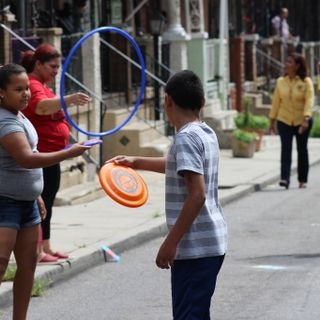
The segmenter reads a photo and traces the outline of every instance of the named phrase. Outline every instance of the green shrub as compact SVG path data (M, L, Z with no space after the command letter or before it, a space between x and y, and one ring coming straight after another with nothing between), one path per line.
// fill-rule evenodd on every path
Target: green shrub
M238 113L234 120L235 124L238 129L250 128L253 129L266 129L270 126L269 119L265 116L261 116L253 115L253 114L249 112L247 113Z
M250 128L251 129L266 129L268 128L270 124L269 120L266 116L262 116L254 115L249 111L250 105L251 104L250 99L246 98L245 98L243 102L244 108L244 112L238 113L234 120L235 124L238 129Z
M8 265L8 266L5 273L3 280L4 281L13 281L13 280L15 276L16 272L17 269L15 265Z
M320 137L320 115L316 115L313 119L313 124L310 134L311 137Z
M233 131L233 136L237 139L241 141L247 142L249 143L257 139L258 136L257 135L255 132L249 132L242 130L238 129Z
M47 279L36 279L33 284L31 296L34 297L38 297L42 296L47 288L50 284L50 281Z

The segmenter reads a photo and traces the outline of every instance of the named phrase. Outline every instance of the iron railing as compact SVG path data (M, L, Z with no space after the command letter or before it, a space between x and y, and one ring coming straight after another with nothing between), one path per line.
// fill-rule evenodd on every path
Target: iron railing
M130 92L125 89L116 93L112 92L104 92L103 96L98 95L83 84L82 81L83 77L82 72L82 62L81 49L73 57L69 65L68 73L66 71L66 84L65 93L69 94L80 90L85 92L95 99L99 102L101 114L99 127L101 131L104 117L108 110L117 106L125 107L129 109L133 104L138 95L139 85L135 78L131 79ZM163 135L168 133L163 131L163 127L167 128L170 127L165 117L163 109L157 111L161 114L160 122L153 119L150 110L154 109L154 95L152 81L157 81L160 89L166 84L162 79L166 79L174 72L166 66L145 53L146 65L151 65L154 69L154 64L159 64L160 76L155 75L147 69L145 71L147 75L147 86L142 104L143 108L136 116L140 120L152 127ZM100 44L110 49L136 68L141 69L140 64L133 59L131 54L125 54L109 42L105 40L100 35ZM62 36L61 45L63 56L67 54L76 41L84 34L82 32L77 34ZM27 48L31 50L35 50L35 46L31 45L27 40L3 24L0 25L3 29L11 34L11 36L21 42ZM98 168L101 161L102 152L100 152L100 158L98 162L95 158L86 155L86 160L95 164ZM79 132L72 129L72 135L71 139L74 141L79 140ZM77 107L74 116L78 120L80 116L80 109ZM89 110L88 111L86 124L90 132ZM73 73L72 77L69 72Z

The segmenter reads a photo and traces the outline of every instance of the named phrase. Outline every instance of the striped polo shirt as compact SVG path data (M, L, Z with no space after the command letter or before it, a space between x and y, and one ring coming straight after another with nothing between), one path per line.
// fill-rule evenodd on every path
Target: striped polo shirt
M201 210L188 231L183 237L180 242L177 249L176 259L192 259L204 257L217 256L225 254L227 245L227 227L223 216L223 212L218 199L218 178L219 156L219 147L216 135L212 129L207 124L198 122L191 122L182 127L176 135L171 145L167 156L166 167L166 217L169 230L175 224L176 220L180 213L187 196L187 190L183 178L179 173L183 171L191 171L200 174L204 176L206 192L206 200Z

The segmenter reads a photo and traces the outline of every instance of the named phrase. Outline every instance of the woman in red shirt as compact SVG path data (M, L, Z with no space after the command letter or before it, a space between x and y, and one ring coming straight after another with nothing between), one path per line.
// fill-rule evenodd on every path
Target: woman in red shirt
M27 51L22 54L22 64L27 70L30 83L31 98L27 107L23 112L33 124L38 134L39 138L38 148L39 152L51 152L60 150L64 148L68 142L70 130L63 111L60 104L60 100L47 85L54 81L59 69L61 62L61 55L56 48L49 44L42 44L34 51ZM60 163L43 169L44 185L44 189L42 193L42 197L45 203L47 214L46 218L42 222L42 227L43 239L41 247L39 250L39 262L54 262L60 259L68 258L67 254L52 249L50 242L50 224L53 204L60 185L60 176L61 178ZM76 93L64 97L67 105L73 104L78 105L86 104L90 101L90 97L83 93Z

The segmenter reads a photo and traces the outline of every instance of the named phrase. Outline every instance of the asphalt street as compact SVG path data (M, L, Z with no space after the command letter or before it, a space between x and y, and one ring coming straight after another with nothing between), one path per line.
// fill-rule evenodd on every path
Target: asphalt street
M215 296L212 307L212 318L216 320L313 320L318 319L320 312L319 300L320 296L320 252L319 245L320 239L319 190L320 166L312 168L308 189L291 188L287 191L275 185L271 185L260 191L249 195L224 207L230 235L229 250L219 278ZM123 253L119 263L108 262L76 276L68 281L59 282L45 292L43 297L32 299L28 320L49 319L47 320L65 319L120 320L171 319L170 292L170 272L156 268L154 262L158 247L162 239L158 238L137 248ZM10 319L7 309L1 319Z

